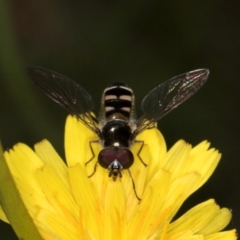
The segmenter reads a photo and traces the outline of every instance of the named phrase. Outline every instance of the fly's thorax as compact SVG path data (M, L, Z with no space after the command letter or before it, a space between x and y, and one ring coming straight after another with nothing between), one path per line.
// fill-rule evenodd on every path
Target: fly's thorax
M103 126L102 130L103 146L106 147L112 146L115 147L124 147L128 148L130 145L130 141L132 134L132 132L128 122L118 119L114 119L109 121Z
M117 112L115 113L114 113L110 115L109 116L107 120L107 121L118 120L128 122L128 118L122 114Z

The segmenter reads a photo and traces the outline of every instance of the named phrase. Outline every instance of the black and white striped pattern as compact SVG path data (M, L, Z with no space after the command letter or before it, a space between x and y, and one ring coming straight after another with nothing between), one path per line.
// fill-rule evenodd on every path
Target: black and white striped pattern
M106 119L107 118L113 114L116 113L120 113L128 119L129 119L132 107L133 96L133 92L131 88L127 87L128 86L122 83L116 83L111 86L105 89L103 96L105 115Z

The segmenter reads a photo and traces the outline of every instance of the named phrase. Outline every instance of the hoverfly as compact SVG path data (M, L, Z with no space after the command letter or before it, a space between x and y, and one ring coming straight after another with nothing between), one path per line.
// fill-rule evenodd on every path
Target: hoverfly
M136 136L147 128L153 127L155 123L198 91L208 79L209 70L205 69L200 69L192 71L176 76L156 87L146 95L141 104L143 114L140 118L136 120L134 112L134 95L132 89L123 83L116 83L104 90L101 102L101 109L98 119L91 114L94 105L91 95L82 87L70 79L56 72L40 67L29 67L28 70L30 76L34 83L44 91L47 96L60 105L65 108L81 122L98 135L99 139L95 141L89 142L93 156L86 164L87 164L95 157L91 144L96 142L101 144L102 149L98 155L98 160L95 165L93 173L89 177L93 176L96 171L97 164L109 170L109 176L115 180L122 177L122 170L127 169L131 177L134 191L138 200L140 200L137 194L132 176L129 168L131 167L134 161L134 157L130 149L133 143L136 142ZM145 142L137 141L142 143L142 147L138 153L139 158L146 167L139 154Z

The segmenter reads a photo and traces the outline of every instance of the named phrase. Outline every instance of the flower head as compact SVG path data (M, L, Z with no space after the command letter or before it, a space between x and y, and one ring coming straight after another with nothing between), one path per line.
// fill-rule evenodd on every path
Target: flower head
M189 196L206 182L216 167L221 156L217 150L210 148L208 142L204 141L194 147L181 140L176 143L168 152L165 142L160 132L155 128L147 129L136 138L145 142L141 150L141 142L134 143L131 150L134 155L134 163L130 168L131 176L127 170L122 171L122 178L113 179L108 176L108 170L96 164L100 147L98 143L89 144L91 140L97 140L97 136L74 117L68 116L65 132L65 148L67 165L65 164L49 142L45 140L35 145L34 151L24 144L19 143L11 150L5 152L4 156L21 200L26 208L29 215L41 239L61 239L65 240L94 239L132 239L136 240L149 239L159 239L163 240L188 239L236 239L235 230L219 232L230 222L231 214L227 208L221 208L211 199L196 206L173 222L173 218L183 203ZM0 218L11 223L20 237L12 211L8 206L8 199L1 194L1 203L4 211L0 211ZM135 193L141 198L140 203ZM142 161L148 165L146 167Z

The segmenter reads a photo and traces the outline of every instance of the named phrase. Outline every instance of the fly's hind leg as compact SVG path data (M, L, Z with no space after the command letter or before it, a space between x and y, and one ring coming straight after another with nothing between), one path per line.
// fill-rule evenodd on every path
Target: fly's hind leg
M141 152L144 145L144 141L142 140L134 140L134 143L140 143L141 144L140 148L137 153L137 155L140 160L145 167L147 167L147 165L143 160L140 155Z
M92 144L95 143L99 143L99 140L91 140L90 142L89 140L89 145L92 155L92 156L85 164L86 167L94 158L95 156L95 154L93 150ZM93 176L95 174L97 167L97 161L94 166L94 170L93 170L92 174L91 174L88 176L89 178Z

